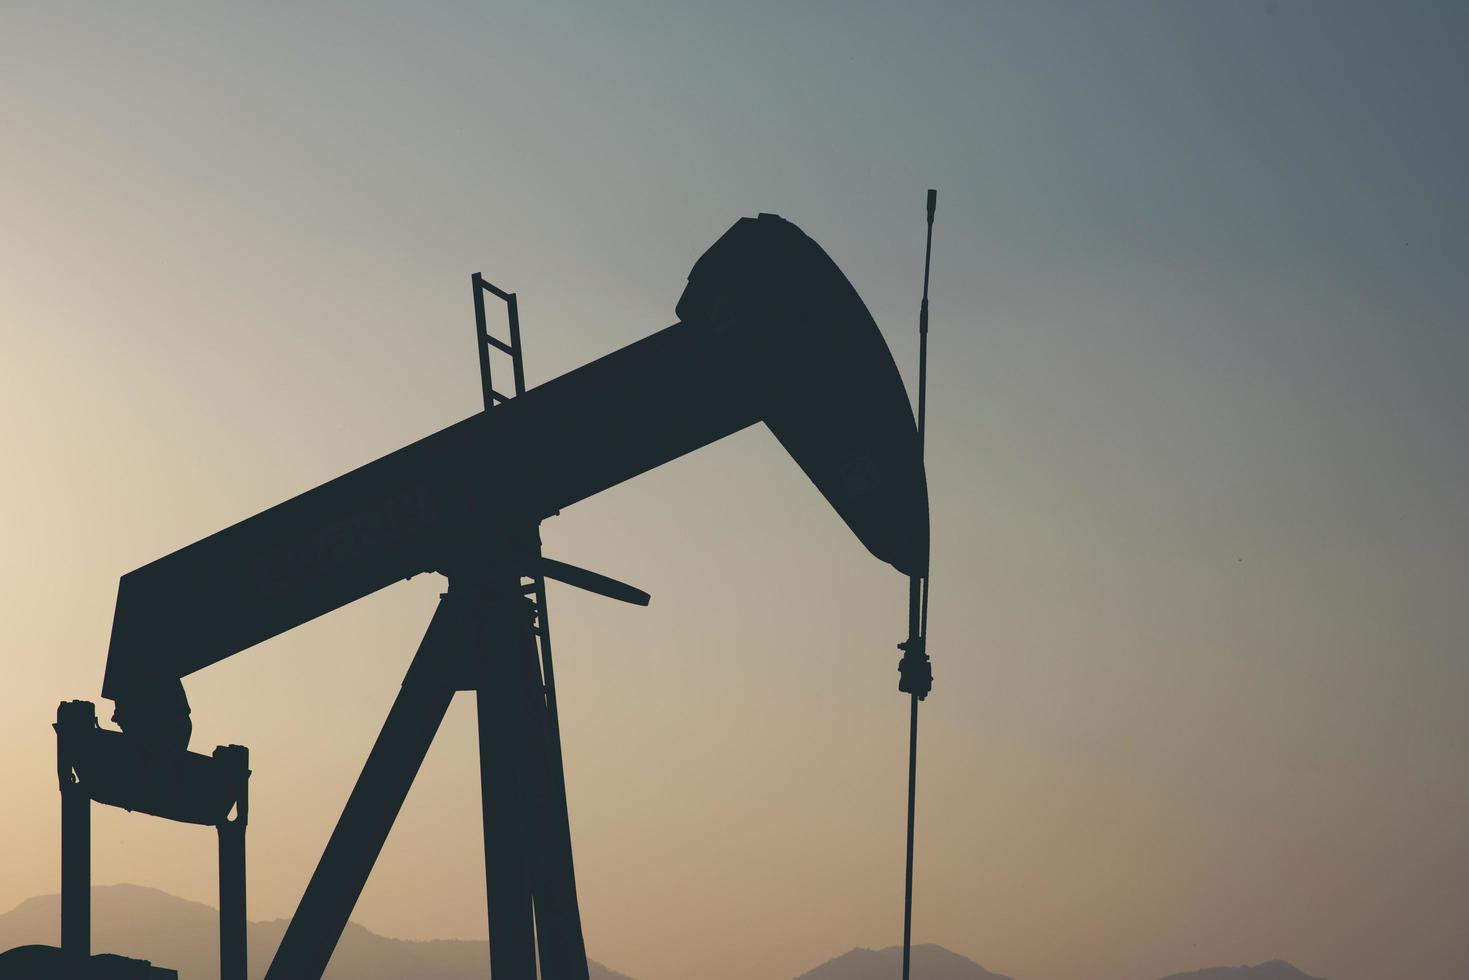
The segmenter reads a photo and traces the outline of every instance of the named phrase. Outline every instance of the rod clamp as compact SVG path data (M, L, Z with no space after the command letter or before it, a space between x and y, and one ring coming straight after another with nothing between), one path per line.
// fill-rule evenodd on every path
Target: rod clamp
M917 696L920 701L926 699L932 688L932 669L931 662L924 649L925 643L923 638L912 638L896 645L904 653L898 665L900 676L899 691Z

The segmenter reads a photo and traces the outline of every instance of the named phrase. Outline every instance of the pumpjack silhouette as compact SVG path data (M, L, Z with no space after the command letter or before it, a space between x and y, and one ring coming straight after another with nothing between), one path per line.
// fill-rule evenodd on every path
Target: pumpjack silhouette
M61 703L56 724L63 827L61 948L26 947L0 956L0 976L163 977L173 973L143 962L90 955L90 802L97 802L217 829L219 840L221 977L244 980L249 752L226 745L207 755L189 751L190 711L181 678L400 580L437 571L448 583L384 725L266 974L268 980L320 978L455 692L476 692L491 965L494 980L585 980L588 970L575 885L545 584L549 578L626 602L647 604L645 591L541 554L539 525L568 506L761 421L767 426L870 553L918 583L927 575L930 524L920 432L889 348L856 291L824 251L789 221L765 213L738 221L694 264L671 326L536 388L526 388L516 294L472 277L484 411L121 577L103 685L119 730L103 729L89 701ZM904 649L901 690L921 700L931 681L915 602ZM506 303L509 341L493 335L487 324L487 297ZM492 359L510 357L510 391L494 387Z

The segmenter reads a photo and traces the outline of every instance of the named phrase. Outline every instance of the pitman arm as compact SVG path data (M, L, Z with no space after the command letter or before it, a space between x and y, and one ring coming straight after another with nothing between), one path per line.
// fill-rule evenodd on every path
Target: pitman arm
M913 414L891 354L861 299L830 258L792 223L765 214L740 220L701 257L677 306L679 323L122 576L102 693L117 702L119 723L139 725L149 713L176 714L177 679L411 575L428 571L445 572L526 546L509 538L567 506L763 420L869 551L907 575L926 571L929 542L926 484ZM177 718L151 722L163 731L180 731Z

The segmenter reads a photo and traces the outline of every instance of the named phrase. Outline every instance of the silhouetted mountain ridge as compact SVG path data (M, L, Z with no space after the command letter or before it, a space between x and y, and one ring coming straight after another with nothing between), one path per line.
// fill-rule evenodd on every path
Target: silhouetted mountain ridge
M856 948L800 976L795 980L893 980L901 975L902 951L900 945L881 949ZM921 944L912 948L911 973L914 980L1013 980L1006 976L988 971L970 959L933 944ZM1324 980L1307 974L1283 960L1273 960L1254 966L1217 967L1170 975L1160 980Z
M1291 964L1282 960L1272 960L1255 966L1217 967L1172 974L1160 980L1323 980L1302 971Z
M142 886L123 884L93 887L93 951L125 954L177 970L182 980L206 980L218 977L218 916L213 907ZM471 940L405 940L381 936L356 923L349 923L323 980L466 980L488 976L488 943ZM0 917L0 950L33 943L55 945L59 938L59 895L31 898ZM248 943L251 978L261 978L285 930L287 920L280 919L248 924ZM595 962L590 969L591 980L632 980Z
M895 946L882 949L856 948L800 976L795 980L892 980L901 976L902 947ZM934 944L920 944L912 946L910 963L912 976L917 980L1013 980L1006 976L990 972L967 958Z
M178 970L181 980L209 980L218 976L217 913L213 907L143 886L123 884L93 887L93 951L119 953ZM355 923L349 923L323 980L480 980L488 975L488 945L482 940L406 940L381 936ZM59 936L59 895L30 898L0 917L0 950L28 944L57 944ZM895 980L901 973L901 947L879 949L855 948L799 976L795 980ZM1007 976L991 972L969 959L932 943L912 947L913 980L1013 980ZM1160 980L1322 980L1276 959L1256 966L1218 967L1171 975ZM248 923L250 978L261 978L284 932L286 919ZM633 980L593 961L590 980Z

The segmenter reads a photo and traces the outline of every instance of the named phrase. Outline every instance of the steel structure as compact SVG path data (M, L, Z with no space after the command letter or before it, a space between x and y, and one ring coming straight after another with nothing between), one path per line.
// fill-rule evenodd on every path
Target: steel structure
M888 347L855 290L824 251L790 222L765 214L740 220L696 262L677 308L678 322L627 347L536 387L526 388L516 297L475 275L473 284L484 411L125 575L120 582L102 694L114 702L122 734L103 731L91 723L97 744L141 746L135 768L119 770L115 799L94 783L90 799L130 800L155 778L148 766L209 758L186 752L191 728L181 678L416 573L442 573L448 584L398 695L267 974L273 980L320 977L455 691L475 691L478 711L491 970L496 980L587 980L587 965L576 898L544 580L551 578L634 603L648 595L606 577L541 556L539 524L579 501L749 426L764 422L870 553L917 581L928 573L929 524L922 452L913 412ZM209 795L222 777L199 775L197 810L155 804L148 812L213 823L224 798ZM493 336L486 319L486 293L507 303L509 340ZM237 806L240 869L237 910L243 931L243 784L231 804ZM511 357L512 379L508 391L497 390L491 376L492 354ZM80 944L86 921L68 904L66 934ZM910 626L907 649L922 652L918 619ZM224 755L237 777L246 757Z

